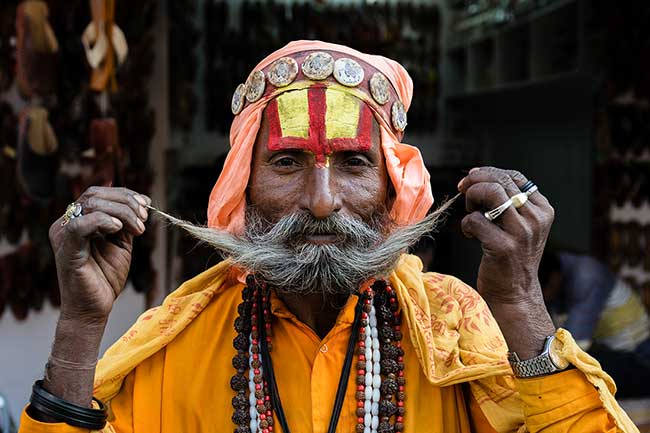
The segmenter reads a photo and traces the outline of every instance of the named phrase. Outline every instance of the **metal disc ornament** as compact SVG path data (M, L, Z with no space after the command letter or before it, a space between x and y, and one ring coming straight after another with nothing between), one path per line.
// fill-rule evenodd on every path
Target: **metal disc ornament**
M341 84L350 87L354 87L358 85L363 81L364 75L363 68L355 60L347 58L339 58L334 64L334 78Z
M401 101L397 101L391 106L392 123L394 128L398 131L403 132L407 125L407 115L405 107Z
M238 85L232 97L231 106L231 110L234 115L239 114L242 110L244 106L244 100L246 92L246 87L243 83Z
M246 99L251 103L255 102L261 98L264 92L266 83L264 72L259 70L251 73L247 80L246 85Z
M390 95L389 88L390 84L385 76L381 73L377 72L371 77L370 82L370 91L374 100L379 104L382 105L386 104L390 100Z
M302 67L303 74L307 77L313 80L324 80L332 74L334 69L334 60L332 56L325 52L313 52L307 56L303 62Z
M267 73L267 77L269 82L276 87L284 87L292 83L295 79L298 73L298 63L292 58L288 57L284 57L274 61Z

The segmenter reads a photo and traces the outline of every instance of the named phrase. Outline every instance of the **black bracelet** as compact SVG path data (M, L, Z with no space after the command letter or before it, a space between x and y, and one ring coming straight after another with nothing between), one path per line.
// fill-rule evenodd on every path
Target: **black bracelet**
M91 430L100 430L105 427L107 419L107 410L105 405L93 396L93 400L98 403L100 409L94 409L85 407L70 403L46 391L42 386L44 380L39 380L34 383L30 403L33 409L58 421L63 422L69 425L84 428Z

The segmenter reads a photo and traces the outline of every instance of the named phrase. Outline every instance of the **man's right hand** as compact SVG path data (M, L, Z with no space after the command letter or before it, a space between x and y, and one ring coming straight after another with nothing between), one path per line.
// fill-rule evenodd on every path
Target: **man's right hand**
M93 390L94 367L107 320L116 299L124 288L130 267L133 237L143 234L145 230L144 222L148 216L147 207L152 201L147 197L125 188L91 187L75 201L82 206L82 215L69 220L65 225L63 216L53 223L49 232L50 241L54 251L61 299L61 314L56 330L49 363L47 364L43 386L49 392L73 404L89 407ZM39 421L52 422L57 420L30 408L28 412Z
M148 216L146 205L152 203L148 197L125 188L97 187L90 187L75 201L82 205L82 215L62 226L63 217L53 223L49 231L50 240L55 256L61 299L61 320L69 319L81 324L102 323L106 321L116 299L124 288L130 267L133 237L145 232L144 222Z

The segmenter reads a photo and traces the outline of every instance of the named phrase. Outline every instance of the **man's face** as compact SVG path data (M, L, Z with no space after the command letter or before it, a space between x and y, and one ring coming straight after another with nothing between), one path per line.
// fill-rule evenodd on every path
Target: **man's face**
M379 125L365 103L352 96L339 92L334 92L319 88L285 93L272 102L265 111L253 154L248 200L264 218L275 223L283 216L302 211L308 211L317 219L325 219L335 214L356 218L368 222L374 214L388 205L388 177L383 154L380 144ZM314 243L328 243L335 241L335 236L313 235L308 241Z
M225 230L199 227L184 221L173 220L198 239L227 254L228 258L277 290L293 294L350 294L371 278L384 278L393 270L402 253L435 228L436 214L410 226L392 225L388 213L392 197L386 166L380 143L379 125L366 104L345 92L319 87L286 92L270 102L265 111L254 149L247 195L246 230L242 235L234 235Z

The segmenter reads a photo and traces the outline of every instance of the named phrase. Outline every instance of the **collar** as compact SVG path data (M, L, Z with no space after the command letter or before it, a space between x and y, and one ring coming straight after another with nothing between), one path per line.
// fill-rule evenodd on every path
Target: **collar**
M358 295L352 293L348 298L344 306L339 312L334 326L343 325L350 325L354 322L355 309L358 299ZM277 317L286 319L302 323L289 309L277 294L275 290L271 290L270 298L271 306L271 313Z

